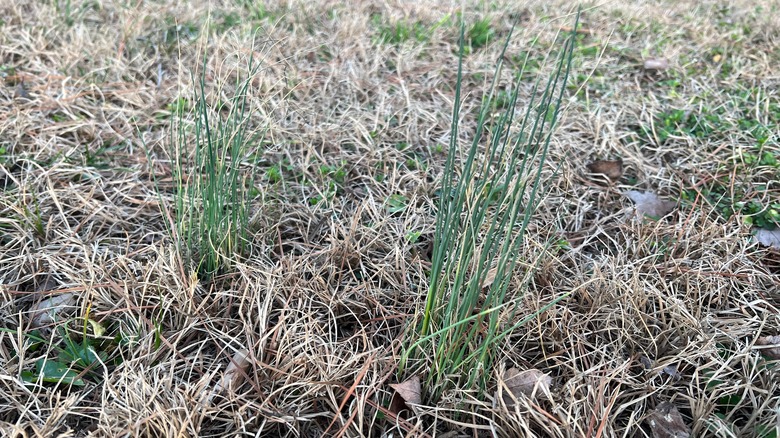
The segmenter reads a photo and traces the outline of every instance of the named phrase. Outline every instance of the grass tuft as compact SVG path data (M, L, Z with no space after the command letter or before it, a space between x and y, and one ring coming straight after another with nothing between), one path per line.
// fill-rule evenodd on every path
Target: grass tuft
M206 61L204 56L203 71L196 81L196 88L190 111L176 110L170 131L169 146L175 190L174 223L172 230L180 253L202 277L211 277L225 270L236 256L243 256L247 250L248 208L248 192L252 177L241 170L241 162L246 153L248 144L257 141L249 122L250 111L247 100L250 83L258 67L250 57L247 78L238 77L234 94L228 101L213 103L207 90L206 77ZM221 90L213 95L223 94Z
M559 54L555 70L544 84L538 76L524 113L515 114L525 64L515 72L513 84L506 93L507 103L498 116L491 116L497 81L501 74L504 56L512 34L507 39L496 66L492 85L483 99L475 133L465 157L459 162L461 87L463 69L464 33L462 29L456 88L449 147L436 220L430 284L422 317L414 327L399 367L402 374L407 371L405 362L410 358L422 359L428 352L433 352L431 370L427 381L428 401L435 403L449 387L477 388L480 396L484 395L494 359L495 344L535 315L517 318L516 310L523 293L508 294L525 233L544 190L541 173L557 118L571 63L574 33L565 42ZM482 156L484 138L488 144Z

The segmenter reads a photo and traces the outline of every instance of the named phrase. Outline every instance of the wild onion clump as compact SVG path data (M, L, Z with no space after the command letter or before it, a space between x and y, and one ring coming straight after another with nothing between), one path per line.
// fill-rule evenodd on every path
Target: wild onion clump
M222 91L208 93L206 87L206 61L200 76L195 80L196 88L191 104L181 99L177 103L172 122L168 146L171 159L175 196L173 233L180 253L202 277L211 277L227 267L231 261L245 253L247 246L248 212L248 194L252 178L251 173L242 171L241 164L249 144L258 140L249 122L250 109L247 101L250 84L258 68L250 57L246 78L238 76L232 97L226 103L218 99Z
M573 31L558 54L555 69L544 83L538 75L535 79L531 94L522 111L516 112L521 81L525 80L527 60L515 74L507 95L509 100L498 115L494 114L497 83L511 34L507 39L497 63L492 84L483 100L477 121L477 128L468 150L462 154L458 144L463 62L463 38L462 34L449 148L444 172L436 222L429 291L423 312L411 329L399 366L399 373L419 372L424 363L430 366L426 384L427 401L435 403L448 388L477 389L480 395L484 394L495 358L496 344L536 315L517 316L516 310L523 291L508 291L526 230L543 194L542 173L571 65L574 37ZM406 365L411 358L415 366Z

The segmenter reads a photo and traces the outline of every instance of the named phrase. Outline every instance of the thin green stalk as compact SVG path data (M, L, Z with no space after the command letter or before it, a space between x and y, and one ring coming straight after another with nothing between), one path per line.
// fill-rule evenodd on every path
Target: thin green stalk
M428 376L429 400L434 401L452 384L470 387L476 383L481 392L486 389L486 380L494 360L494 345L534 315L528 315L517 323L502 321L500 310L509 306L516 310L521 293L507 302L508 287L517 263L525 234L542 192L542 173L571 65L575 32L570 34L560 53L555 71L540 89L540 77L535 81L530 99L519 124L515 122L515 109L527 60L515 76L509 107L491 121L491 104L510 36L503 47L489 91L483 101L477 120L477 129L465 156L460 157L458 141L463 60L464 31L462 27L449 151L445 165L435 231L430 286L424 310L399 363L399 371L403 374L409 358L424 359L426 351L433 351L432 370ZM495 278L490 286L484 284L494 268ZM487 137L487 147L482 146L483 137Z
M248 209L247 192L253 173L245 174L240 166L250 140L255 141L257 137L246 136L249 128L247 97L250 83L259 68L250 57L247 78L237 80L237 87L231 100L214 111L209 101L205 72L207 65L204 57L202 74L195 79L196 87L189 112L179 111L173 120L169 141L169 155L172 159L172 170L175 184L174 217L174 227L171 231L179 251L196 272L205 277L210 277L227 268L231 261L243 255L247 247ZM223 110L229 111L225 117L221 116Z

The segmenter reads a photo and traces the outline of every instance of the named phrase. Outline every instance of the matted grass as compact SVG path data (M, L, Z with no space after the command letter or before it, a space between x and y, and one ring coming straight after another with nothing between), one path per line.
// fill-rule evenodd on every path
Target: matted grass
M496 345L487 398L478 398L476 388L449 388L436 406L418 406L397 416L389 409L405 327L422 311L428 286L431 246L454 101L459 13L469 24L480 23L464 62L460 138L466 145L474 135L479 106L507 31L519 23L504 61L511 64L527 57L544 74L542 59L574 17L571 2L465 2L388 2L370 1L343 4L316 0L272 2L261 8L250 2L3 2L0 10L0 436L444 436L652 436L647 417L662 401L674 404L694 436L775 436L780 397L777 363L755 345L761 338L780 334L780 255L752 241L751 224L773 226L772 204L779 202L777 156L780 101L777 95L780 33L778 2L614 2L583 10L568 91L542 174L546 196L528 225L511 284L527 284L520 305L502 316L533 314L565 294L570 294ZM235 80L251 50L260 66L249 99L251 127L267 129L263 144L249 145L241 164L255 171L248 230L249 250L224 273L206 282L194 277L168 233L172 212L160 206L176 199L174 174L164 152L170 123L182 106L179 90L194 86L189 71L200 71L203 48L208 54L205 87L233 96ZM551 398L518 396L517 404L495 395L511 368L539 370L552 378ZM679 204L661 220L636 220L626 190L653 191ZM70 292L75 300L38 330L47 342L36 341L31 323L41 302ZM67 361L84 386L37 380L38 363ZM623 176L609 185L586 174L588 161L622 158ZM230 362L247 355L235 385L216 391ZM67 339L96 353L79 361L62 355ZM668 58L668 69L648 73L642 65L647 58ZM485 22L499 42L482 44ZM518 110L523 110L532 82L518 96ZM496 111L510 102L498 93Z

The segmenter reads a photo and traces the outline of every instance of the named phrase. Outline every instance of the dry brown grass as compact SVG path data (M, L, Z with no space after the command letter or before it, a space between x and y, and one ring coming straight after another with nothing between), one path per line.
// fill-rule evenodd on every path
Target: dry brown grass
M518 279L541 257L519 314L532 313L566 292L571 294L503 342L496 382L509 367L540 369L553 377L552 400L521 398L514 407L497 400L477 400L468 387L446 393L442 401L396 421L388 411L403 329L424 300L438 183L449 133L455 75L457 26L442 24L423 42L381 43L374 16L431 25L456 12L460 2L387 2L279 1L267 6L268 17L255 19L239 2L70 2L70 11L36 1L0 3L0 148L0 290L0 430L2 436L519 436L584 437L653 436L644 420L658 403L672 401L696 436L758 436L758 426L780 427L780 381L777 368L754 348L759 337L780 334L777 254L756 245L740 215L726 219L700 198L681 203L671 215L659 221L626 221L632 207L622 190L653 190L678 200L682 191L701 188L722 170L723 163L751 147L753 141L737 124L734 90L758 89L749 111L760 120L778 100L779 2L765 1L760 12L751 1L611 2L586 10L575 72L591 79L578 78L555 137L546 171L546 196L527 239ZM257 173L251 255L210 283L193 278L173 248L152 176L157 175L166 201L171 168L161 153L167 125L166 106L193 86L188 72L198 68L203 45L209 54L208 77L215 86L241 66L223 61L254 49L264 66L255 83L253 122L269 128L266 145L255 145ZM24 383L20 375L42 357L54 358L59 335L31 350L31 308L43 299L67 292L77 293L76 305L60 318L78 337L88 316L128 341L109 348L122 362L98 367L83 387ZM532 55L545 54L560 29L572 23L570 2L537 2L521 8L516 1L466 5L466 18L489 17L501 36L520 19L509 53L518 54L538 35ZM678 135L658 146L636 133L670 107L694 112L723 107L718 135ZM468 56L465 62L464 140L499 48L495 43ZM625 178L609 188L584 177L588 160L622 157ZM215 396L214 388L237 351L246 349L250 360L241 385ZM775 182L755 197L779 201L777 169L761 168L751 177ZM668 57L670 70L651 75L640 68L645 57ZM409 200L405 211L389 215L386 200L395 193ZM280 164L283 181L271 182L265 171ZM566 240L569 245L542 250L549 237ZM149 163L139 136L144 136L155 160ZM779 156L777 134L765 146ZM420 232L420 241L408 242L409 231ZM658 81L678 78L675 89ZM210 12L212 29L201 33Z

